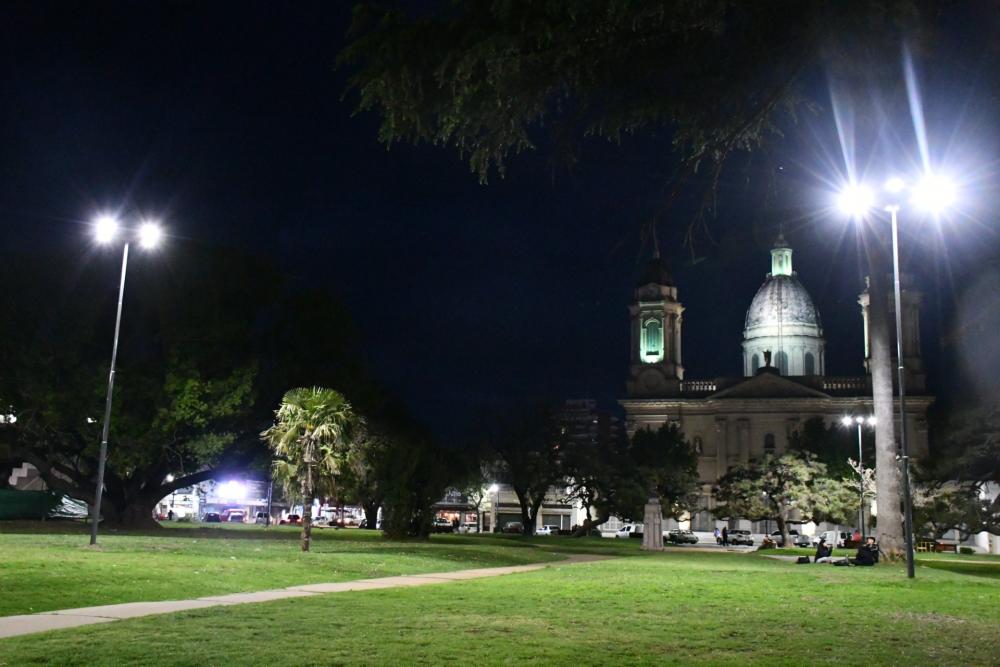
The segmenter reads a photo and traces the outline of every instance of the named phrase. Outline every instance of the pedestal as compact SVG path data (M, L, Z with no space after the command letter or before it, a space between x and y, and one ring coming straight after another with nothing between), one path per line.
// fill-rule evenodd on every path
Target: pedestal
M662 511L659 499L654 497L649 499L648 503L644 506L644 528L642 550L663 551L662 519Z

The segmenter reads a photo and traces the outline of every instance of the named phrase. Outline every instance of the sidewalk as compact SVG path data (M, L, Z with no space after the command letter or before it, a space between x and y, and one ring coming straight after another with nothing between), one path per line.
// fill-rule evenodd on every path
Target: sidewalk
M609 558L601 555L578 554L561 561L518 566L472 569L447 572L396 576L331 583L308 584L280 589L206 597L190 600L128 603L44 612L36 614L0 617L0 638L10 637L66 628L110 622L125 619L219 606L227 606L350 591L357 591L438 584L540 570L552 566L592 562Z

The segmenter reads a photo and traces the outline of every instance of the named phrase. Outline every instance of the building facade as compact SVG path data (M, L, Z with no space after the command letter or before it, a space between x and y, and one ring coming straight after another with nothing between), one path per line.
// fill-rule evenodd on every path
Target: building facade
M634 302L630 305L632 349L626 398L620 401L626 413L628 434L640 428L655 429L667 422L677 423L699 452L698 470L702 486L700 507L691 516L690 529L707 532L724 523L712 517L714 484L732 467L769 453L779 455L788 448L793 435L809 418L820 417L827 426L837 423L846 415L873 413L870 375L837 378L826 374L826 345L819 312L793 267L791 246L780 235L771 251L771 269L748 307L743 334L741 376L706 379L686 379L681 361L681 306L677 286L659 256L652 259L636 288ZM904 356L908 367L907 425L911 455L918 458L927 454L927 409L934 398L926 394L919 343L920 294L907 284L904 299ZM858 297L862 310L859 325L865 328L867 358L867 314L869 301L867 290ZM740 522L738 527L766 533L765 526ZM660 331L670 332L667 337L657 337Z

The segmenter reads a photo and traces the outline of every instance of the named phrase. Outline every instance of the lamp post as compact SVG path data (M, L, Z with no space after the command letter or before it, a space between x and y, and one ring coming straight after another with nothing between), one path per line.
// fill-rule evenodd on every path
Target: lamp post
M127 236L123 246L122 262L110 370L109 374L99 454L95 496L92 511L90 545L97 545L98 526L102 501L107 450L120 328L130 241ZM132 230L132 235L137 238L141 247L152 250L158 245L162 237L162 231L156 223L145 221L136 230ZM97 242L101 244L111 243L118 235L119 223L113 216L99 216L94 225L94 231Z
M888 195L882 209L890 214L891 223L897 365L897 371L900 414L900 458L904 499L904 535L908 578L915 577L912 518L912 507L909 477L909 462L905 402L905 365L903 353L901 298L898 241L898 215L903 197L908 188L906 181L899 177L891 177L885 182L883 190ZM911 202L920 208L939 214L955 200L955 187L946 177L927 173L911 190ZM856 218L864 218L876 204L874 192L864 185L852 184L840 194L840 208Z
M855 424L857 429L858 459L859 468L862 464L863 458L862 445L862 426L866 423L872 426L875 424L875 416L864 417L859 415L854 417L846 416L842 419L842 424L849 428ZM864 506L864 478L859 469L859 496L860 500L859 515L859 526L862 537L865 537Z

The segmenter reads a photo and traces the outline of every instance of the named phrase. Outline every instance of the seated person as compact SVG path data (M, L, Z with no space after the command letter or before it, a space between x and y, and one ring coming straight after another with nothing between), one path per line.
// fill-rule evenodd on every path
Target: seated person
M866 539L865 544L858 546L855 558L851 559L850 562L852 565L863 566L872 566L878 562L879 553L877 544L874 537L870 536Z
M814 559L814 563L827 563L832 561L832 548L826 544L824 539L820 538L816 551Z

